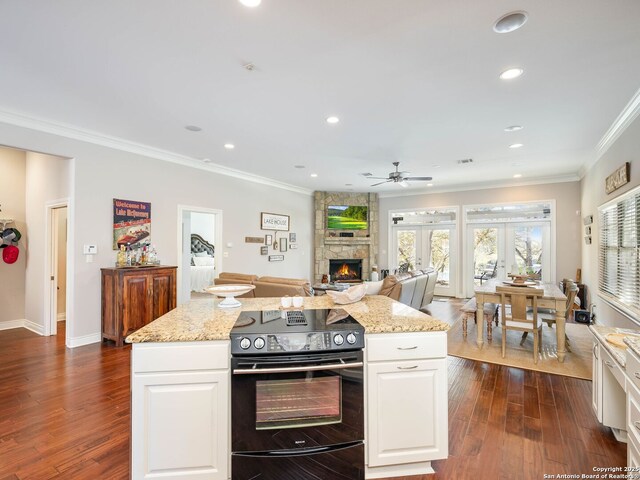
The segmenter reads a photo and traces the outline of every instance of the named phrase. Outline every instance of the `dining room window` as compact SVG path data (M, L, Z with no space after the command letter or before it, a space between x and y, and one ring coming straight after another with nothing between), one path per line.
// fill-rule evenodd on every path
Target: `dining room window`
M601 296L618 306L631 310L631 314L637 317L640 312L640 186L599 208L599 224L600 229L599 240L599 285Z

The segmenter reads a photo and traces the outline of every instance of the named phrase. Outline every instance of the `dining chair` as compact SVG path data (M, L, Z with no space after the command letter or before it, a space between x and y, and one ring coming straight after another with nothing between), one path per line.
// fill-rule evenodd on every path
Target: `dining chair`
M564 292L567 298L565 311L564 315L566 324L571 314L574 304L575 299L579 290L578 286L572 281L564 278L563 282L564 288ZM550 327L556 322L555 311L547 312L541 312L539 309L538 314L542 321L546 323ZM569 339L565 332L565 344L568 351L571 352Z
M501 299L502 329L502 359L506 354L506 338L508 330L515 330L523 332L521 344L523 343L527 333L532 332L534 340L534 347L533 351L534 361L537 364L539 353L542 349L542 320L538 317L537 306L537 299L545 294L543 289L527 287L518 287L496 286L496 293L500 293ZM510 313L508 316L506 305L510 305ZM532 308L529 316L528 311L529 305Z

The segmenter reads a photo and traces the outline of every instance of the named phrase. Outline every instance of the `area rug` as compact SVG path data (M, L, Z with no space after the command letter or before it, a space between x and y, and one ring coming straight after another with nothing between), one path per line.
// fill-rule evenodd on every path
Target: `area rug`
M566 331L570 340L571 352L567 352L564 363L560 363L557 359L556 336L556 329L543 324L543 340L542 351L537 364L534 364L533 353L533 336L529 334L524 344L520 346L522 332L512 331L507 331L507 347L505 359L501 355L502 328L494 326L492 342L487 342L485 330L484 335L484 344L481 350L476 343L476 326L472 319L468 323L468 335L464 339L462 333L462 320L457 320L448 332L448 351L449 355L485 362L516 367L525 369L591 380L592 376L592 337L586 325L566 323Z

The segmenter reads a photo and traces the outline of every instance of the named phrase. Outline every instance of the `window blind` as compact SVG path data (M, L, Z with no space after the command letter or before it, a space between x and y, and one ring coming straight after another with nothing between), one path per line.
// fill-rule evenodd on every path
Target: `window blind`
M600 208L599 280L600 292L613 301L633 310L636 314L640 313L640 189L635 189L616 200Z

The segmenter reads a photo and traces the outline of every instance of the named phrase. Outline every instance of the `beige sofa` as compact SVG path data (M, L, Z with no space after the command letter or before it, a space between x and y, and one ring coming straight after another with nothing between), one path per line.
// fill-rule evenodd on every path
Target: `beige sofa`
M309 280L266 276L262 277L255 275L243 274L227 272L223 272L214 281L214 285L237 284L253 284L256 288L241 297L279 297L287 295L292 296L310 296L312 291Z
M419 310L426 308L432 302L438 274L432 269L427 270L411 272L387 276L383 281L380 290L377 294L386 296Z

